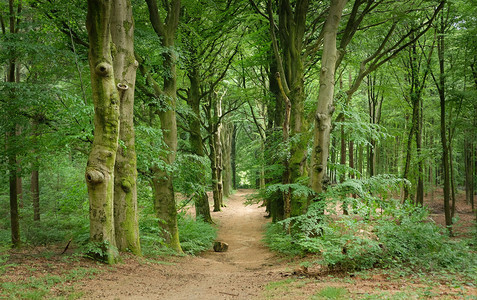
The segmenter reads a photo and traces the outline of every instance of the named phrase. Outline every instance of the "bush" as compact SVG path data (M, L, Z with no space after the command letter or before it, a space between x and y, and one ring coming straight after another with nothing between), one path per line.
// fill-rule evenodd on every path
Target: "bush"
M188 254L194 255L209 249L212 248L213 243L216 238L217 234L217 229L210 224L205 222L201 219L194 220L188 215L180 214L178 220L179 237L181 246L183 251Z
M178 214L178 224L180 244L184 253L192 255L202 252L211 248L216 237L217 230L211 224L207 223L200 219L196 220L189 216L184 214ZM175 252L166 246L162 237L161 230L158 225L159 219L155 218L150 215L143 215L139 223L141 238L141 243L144 255L149 256L161 256L174 254Z
M309 253L321 255L318 263L331 269L337 269L350 271L367 269L375 267L407 267L427 271L442 269L451 269L476 274L477 256L466 243L452 241L447 234L447 230L429 221L427 209L407 204L401 205L399 201L391 199L385 200L371 195L370 190L374 188L373 180L354 180L332 188L320 202L312 203L306 214L269 225L266 235L265 241L271 249L285 254L294 255ZM337 207L337 200L347 199L352 206L354 215L339 215L328 207ZM361 199L345 198L345 194L351 191L359 193ZM391 177L391 185L397 187L396 179ZM386 181L386 177L381 177L376 182Z

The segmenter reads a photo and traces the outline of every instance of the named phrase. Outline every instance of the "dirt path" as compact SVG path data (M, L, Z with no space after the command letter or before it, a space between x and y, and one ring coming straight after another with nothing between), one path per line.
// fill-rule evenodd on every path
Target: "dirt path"
M140 264L136 261L129 261L116 267L94 279L82 283L80 289L83 293L85 299L192 299L259 299L265 284L272 280L277 280L281 278L280 273L285 267L277 263L273 255L261 242L263 235L263 227L266 222L265 215L265 209L256 205L244 206L245 196L251 192L247 190L240 190L228 199L226 208L221 212L216 212L211 216L219 226L218 239L229 244L228 252L218 253L209 251L197 257L185 257L179 258L171 264Z

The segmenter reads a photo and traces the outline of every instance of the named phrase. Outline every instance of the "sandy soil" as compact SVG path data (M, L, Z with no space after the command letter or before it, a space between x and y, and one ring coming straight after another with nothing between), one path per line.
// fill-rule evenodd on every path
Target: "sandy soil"
M214 212L212 216L219 228L218 239L229 244L229 252L219 253L208 251L199 256L169 257L161 261L127 257L120 264L109 266L81 258L77 260L60 255L64 247L49 249L42 247L9 252L9 267L5 267L0 277L0 283L28 282L49 275L74 274L79 267L85 270L98 270L99 274L92 276L88 279L68 279L65 283L51 286L49 297L77 297L79 294L81 299L205 299L260 299L325 299L320 295L328 289L337 288L348 293L338 299L368 299L371 294L373 299L415 299L422 298L445 299L477 299L477 282L465 284L446 281L430 283L421 282L419 275L402 277L395 272L388 273L384 270L376 270L371 273L357 274L332 274L325 272L312 273L300 271L298 258L292 262L283 260L269 251L261 241L265 224L268 220L264 208L257 205L244 206L245 197L252 190L240 190L228 199L226 208L221 212ZM458 198L457 213L459 220L454 232L459 236L469 236L473 218L472 210L460 194ZM441 193L436 190L435 197L426 197L426 203L432 210L431 218L437 223L444 224ZM302 259L312 261L313 256ZM2 289L0 285L0 299L2 299Z
M265 209L256 205L244 206L245 196L251 191L245 190L240 190L228 199L226 208L221 212L212 213L213 220L219 225L218 240L228 243L229 247L227 252L218 253L211 251L206 252L199 256L177 258L167 264L141 264L135 261L129 261L116 267L92 280L85 281L76 290L82 290L85 299L226 299L257 299L267 282L280 279L282 271L286 267L264 246L261 240L263 236L263 227L267 221Z

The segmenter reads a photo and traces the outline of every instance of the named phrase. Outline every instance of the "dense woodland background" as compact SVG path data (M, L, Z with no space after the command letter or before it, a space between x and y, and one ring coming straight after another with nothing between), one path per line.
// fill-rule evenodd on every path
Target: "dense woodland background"
M469 266L468 259L475 242L475 227L461 237L462 243L449 240L454 223L460 220L455 201L462 193L473 210L476 184L477 66L477 5L471 1L450 0L354 1L259 0L195 1L114 1L112 13L109 1L7 0L0 2L1 22L0 60L3 79L0 85L0 159L2 174L0 181L0 244L4 247L72 242L90 256L114 263L118 250L149 255L171 251L195 253L208 249L215 236L209 205L218 211L235 188L254 188L259 192L251 201L263 201L275 225L270 225L266 240L275 250L291 253L322 253L327 266L354 269L414 261L410 257L422 255L429 266ZM443 204L446 229L428 221L424 201L425 196ZM113 173L122 180L105 185L112 193L95 194L104 178L114 179ZM136 78L122 79L121 74L111 74L122 66L132 67ZM108 146L96 152L100 132L113 135ZM134 112L119 110L130 91ZM113 157L123 157L130 168L124 175L117 159L115 170ZM195 204L197 222L183 212L183 208ZM109 171L93 172L105 161L110 162ZM120 229L133 236L121 244ZM114 225L124 211L132 218ZM121 196L126 202L112 209ZM120 188L126 196L115 195ZM213 193L210 205L207 192Z

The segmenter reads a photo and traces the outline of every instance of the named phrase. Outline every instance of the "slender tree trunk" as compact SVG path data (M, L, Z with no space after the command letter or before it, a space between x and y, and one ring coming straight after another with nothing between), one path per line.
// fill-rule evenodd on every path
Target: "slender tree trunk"
M36 221L40 221L40 211L39 182L39 171L37 167L34 167L37 169L32 170L31 173L31 185L30 189L32 198L33 210L34 215L33 216L33 220ZM35 165L39 163L35 162Z
M423 158L421 153L422 145L422 124L423 120L422 111L422 99L419 99L419 116L417 122L418 127L416 131L416 148L418 160L418 172L417 177L418 175L418 180L416 188L416 197L415 204L422 206L424 201L424 179Z
M450 174L448 146L446 124L446 110L445 103L446 99L445 92L445 79L444 56L445 46L444 40L445 26L443 13L441 13L441 21L438 25L438 38L437 49L439 61L439 75L438 82L436 82L439 94L440 104L440 128L442 152L442 156L444 184L443 188L444 194L444 202L445 222L451 234L452 232L452 222L450 202Z
M237 131L237 127L234 123L233 127L231 141L231 160L232 180L232 186L235 191L237 189L237 185L236 166L236 139Z
M221 123L216 124L216 130L214 134L214 137L216 156L217 184L217 191L218 195L217 199L218 201L217 205L223 208L223 150L222 143L223 127ZM215 102L214 119L218 121L222 114L222 101L221 97L218 97Z
M454 168L453 161L453 150L452 143L450 135L450 128L448 128L449 134L449 158L450 178L450 186L451 206L451 219L453 219L455 215L456 205L455 184Z
M164 22L162 21L157 4L157 0L146 0L148 7L151 24L158 37L164 50L162 54L163 58L163 67L165 71L163 78L163 89L161 92L156 83L155 88L157 96L164 100L164 105L158 110L157 115L159 116L167 153L160 157L166 165L171 166L175 160L177 148L177 134L176 113L175 115L177 93L176 80L176 62L177 58L174 48L175 35L179 22L180 11L181 5L179 0L163 1L164 9L168 12ZM154 205L158 219L160 219L159 226L162 230L162 236L168 246L178 252L182 252L179 240L179 235L177 223L177 213L175 197L173 185L173 174L156 166L152 168L153 174L152 180L154 192Z
M465 167L465 180L466 200L467 204L472 204L472 209L474 208L473 205L473 196L474 192L473 179L473 172L474 174L473 165L473 143L466 139L464 143L464 147Z
M335 66L337 59L336 38L337 32L343 9L347 1L345 0L332 0L329 13L324 26L323 50L320 77L320 84L316 114L315 115L315 124L313 144L311 160L311 169L310 180L311 186L315 193L319 195L323 192L323 178L326 172L329 149L331 125L331 117L334 110L333 102L335 73Z
M190 82L190 87L187 102L193 113L193 115L189 118L190 138L191 152L201 158L205 156L203 142L201 133L200 98L200 86L199 81L200 81L198 65L194 62L188 75ZM206 187L205 176L205 166L200 162L198 162L195 167L199 169L196 180L204 189L196 191L196 195L194 198L195 203L196 217L201 218L206 222L212 223L212 220L210 212L210 207L207 194L205 188Z
M11 224L11 238L13 247L17 248L21 246L20 231L18 204L17 173L18 168L17 165L17 153L15 149L15 138L17 125L13 122L7 126L6 141L6 145L8 165L9 177L10 218ZM18 30L16 26L17 17L15 9L15 0L9 0L9 30L10 34L15 34ZM15 75L16 63L15 53L14 52L10 58L7 72L6 81L13 85L16 81ZM16 102L14 89L12 86L9 101ZM18 12L21 8L21 2L18 7Z
M34 156L32 166L30 185L30 189L33 207L33 221L40 221L40 197L39 192L40 194L39 179L39 160L38 155L35 155L36 149L34 151ZM39 134L38 131L38 118L34 117L32 121L32 142L35 148L37 145L37 138Z
M123 143L118 146L115 164L114 191L114 215L116 246L121 251L130 251L137 255L141 254L139 234L137 203L137 188L136 184L137 174L137 167L135 146L134 115L134 94L136 75L138 64L134 55L134 25L131 0L115 0L112 5L111 24L111 39L115 46L115 51L113 59L113 65L115 81L119 92L120 104L120 119L119 138Z
M88 0L87 26L90 46L89 53L89 58L93 99L95 109L94 120L94 138L85 173L90 202L90 240L102 248L103 252L98 258L110 263L115 263L119 257L116 248L113 213L114 183L114 167L119 135L119 96L115 82L111 53L110 23L111 9L111 2L102 0Z

